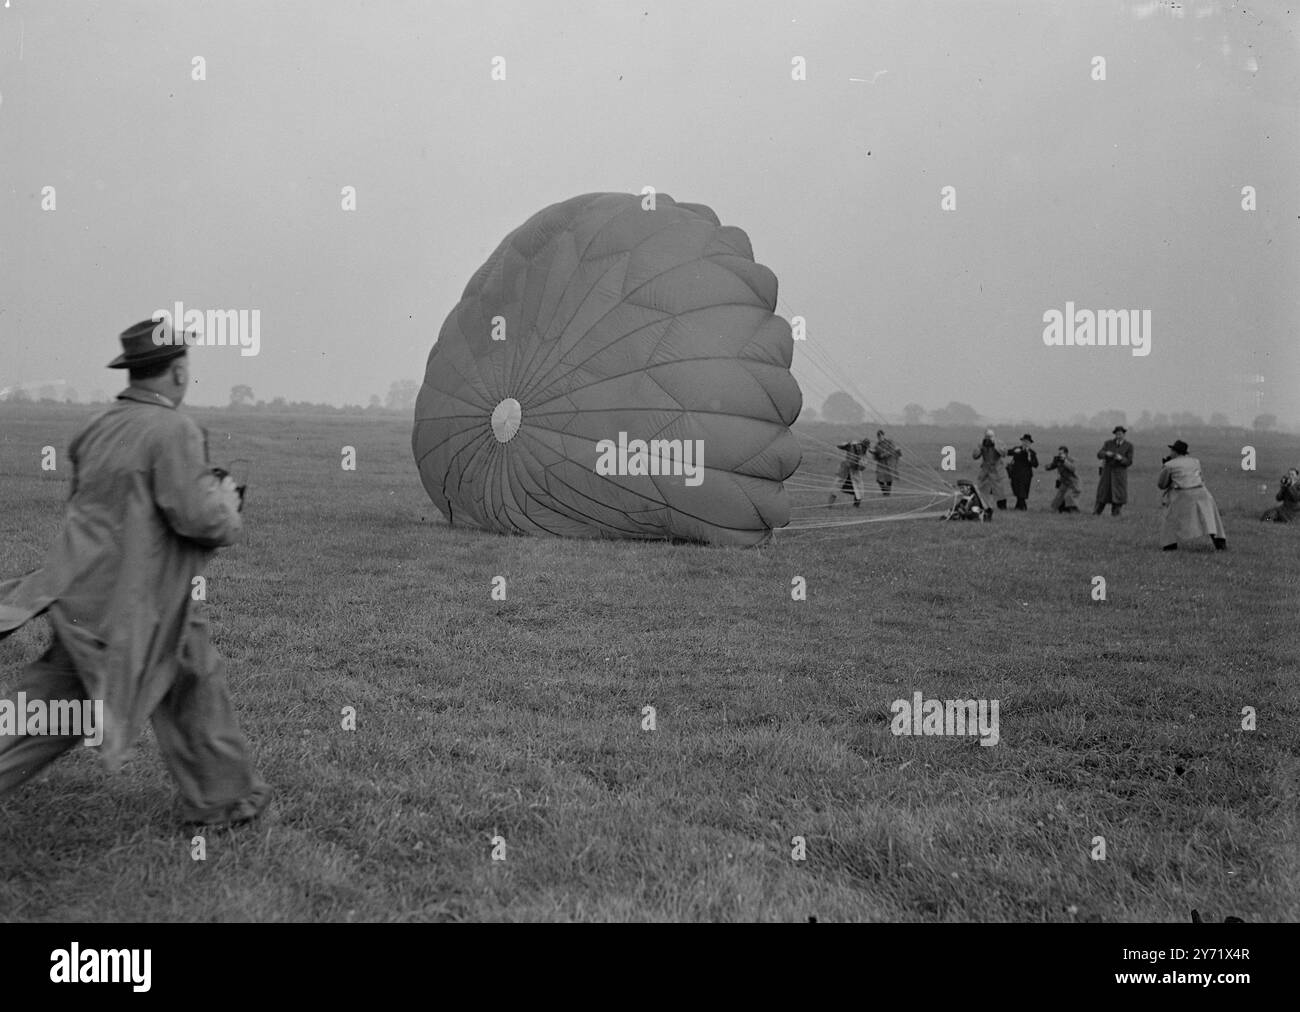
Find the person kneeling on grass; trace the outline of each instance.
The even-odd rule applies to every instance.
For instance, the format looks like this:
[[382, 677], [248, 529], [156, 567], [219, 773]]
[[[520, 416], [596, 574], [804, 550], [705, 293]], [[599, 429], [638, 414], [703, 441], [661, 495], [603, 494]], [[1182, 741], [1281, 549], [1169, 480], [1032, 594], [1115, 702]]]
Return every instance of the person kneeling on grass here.
[[242, 494], [230, 478], [208, 464], [205, 433], [179, 409], [190, 382], [186, 340], [168, 324], [149, 320], [122, 332], [123, 352], [108, 367], [129, 369], [130, 383], [111, 408], [92, 419], [70, 444], [72, 473], [63, 531], [53, 544], [42, 569], [0, 585], [0, 639], [42, 613], [48, 614], [54, 640], [46, 653], [30, 665], [16, 687], [30, 707], [39, 702], [50, 712], [89, 700], [103, 718], [91, 735], [78, 733], [77, 725], [0, 731], [0, 797], [85, 739], [101, 738], [100, 755], [110, 772], [120, 768], [147, 721], [151, 720], [161, 754], [180, 792], [183, 824], [227, 825], [250, 821], [266, 808], [272, 792], [257, 774], [237, 722], [225, 677], [225, 662], [211, 642], [205, 604], [192, 598], [191, 587], [217, 547], [235, 544], [242, 531]]
[[1271, 521], [1279, 523], [1300, 522], [1300, 469], [1292, 468], [1282, 477], [1276, 499], [1281, 505], [1266, 510], [1261, 516], [1261, 521]]
[[1161, 531], [1162, 550], [1169, 551], [1177, 549], [1179, 541], [1210, 535], [1217, 550], [1226, 550], [1226, 534], [1216, 502], [1204, 484], [1199, 460], [1188, 455], [1189, 447], [1183, 440], [1177, 440], [1168, 446], [1172, 453], [1165, 461], [1157, 481], [1158, 487], [1168, 493], [1168, 504]]

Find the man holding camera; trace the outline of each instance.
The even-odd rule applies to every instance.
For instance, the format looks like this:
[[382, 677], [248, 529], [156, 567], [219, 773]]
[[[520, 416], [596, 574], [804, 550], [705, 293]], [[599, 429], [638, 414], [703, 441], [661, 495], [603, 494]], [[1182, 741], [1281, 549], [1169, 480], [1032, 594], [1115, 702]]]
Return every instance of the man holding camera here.
[[[147, 320], [121, 334], [122, 352], [108, 367], [129, 370], [130, 383], [111, 408], [92, 419], [69, 446], [72, 472], [64, 526], [40, 570], [0, 585], [0, 638], [46, 612], [54, 635], [49, 651], [28, 667], [15, 689], [30, 701], [103, 701], [102, 758], [111, 772], [121, 766], [149, 718], [182, 800], [182, 821], [188, 824], [233, 825], [258, 816], [269, 801], [271, 791], [255, 772], [229, 697], [223, 659], [210, 642], [205, 603], [192, 599], [192, 586], [217, 547], [234, 544], [242, 532], [242, 495], [231, 479], [208, 464], [205, 433], [179, 409], [189, 382], [186, 336], [174, 333], [169, 323]], [[83, 739], [77, 736], [0, 734], [0, 795], [17, 786]]]
[[1079, 513], [1077, 502], [1080, 492], [1080, 483], [1078, 479], [1076, 464], [1070, 456], [1068, 448], [1061, 445], [1050, 463], [1046, 466], [1046, 470], [1055, 470], [1059, 473], [1055, 486], [1057, 490], [1050, 506], [1051, 511], [1065, 513]]
[[1119, 516], [1123, 505], [1127, 502], [1127, 470], [1132, 464], [1134, 447], [1126, 438], [1126, 427], [1117, 425], [1113, 430], [1111, 439], [1105, 442], [1096, 455], [1102, 463], [1099, 469], [1100, 478], [1096, 494], [1094, 515], [1102, 514], [1106, 505], [1110, 503], [1112, 516]]
[[1261, 516], [1261, 521], [1272, 521], [1278, 523], [1300, 522], [1300, 469], [1292, 468], [1281, 478], [1279, 489], [1275, 498], [1281, 504], [1265, 511]]
[[980, 467], [976, 482], [976, 486], [985, 504], [986, 515], [991, 516], [993, 510], [987, 505], [991, 502], [996, 502], [997, 509], [1005, 511], [1007, 494], [1003, 478], [1003, 468], [1001, 462], [1005, 454], [1003, 449], [997, 444], [994, 429], [987, 429], [981, 442], [972, 455], [972, 459], [980, 461]]
[[1215, 501], [1204, 484], [1199, 461], [1189, 455], [1189, 445], [1180, 439], [1168, 446], [1172, 452], [1165, 460], [1156, 485], [1168, 493], [1168, 504], [1161, 530], [1161, 543], [1164, 551], [1176, 550], [1180, 541], [1210, 535], [1216, 550], [1226, 550], [1226, 533]]

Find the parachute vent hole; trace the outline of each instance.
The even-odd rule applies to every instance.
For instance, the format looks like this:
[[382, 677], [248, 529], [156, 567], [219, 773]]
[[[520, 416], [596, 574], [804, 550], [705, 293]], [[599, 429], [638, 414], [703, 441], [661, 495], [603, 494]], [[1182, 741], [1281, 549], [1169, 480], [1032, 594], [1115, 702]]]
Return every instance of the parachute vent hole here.
[[493, 433], [497, 441], [504, 444], [509, 442], [518, 432], [521, 422], [521, 406], [515, 398], [505, 398], [497, 404], [492, 413], [491, 422]]

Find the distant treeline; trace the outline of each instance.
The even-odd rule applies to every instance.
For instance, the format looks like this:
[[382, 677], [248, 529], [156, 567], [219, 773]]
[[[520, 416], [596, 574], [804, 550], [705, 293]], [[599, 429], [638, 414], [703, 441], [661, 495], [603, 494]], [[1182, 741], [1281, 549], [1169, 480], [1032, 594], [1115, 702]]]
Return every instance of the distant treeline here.
[[[1145, 410], [1135, 417], [1120, 409], [1106, 409], [1091, 415], [1077, 413], [1066, 419], [1054, 419], [1046, 422], [1027, 419], [990, 418], [982, 415], [971, 406], [960, 402], [950, 402], [945, 407], [929, 410], [916, 402], [906, 405], [900, 415], [886, 417], [884, 421], [911, 427], [925, 425], [946, 428], [984, 426], [988, 425], [1028, 429], [1033, 427], [1090, 429], [1107, 432], [1120, 425], [1145, 430], [1182, 430], [1239, 428], [1252, 431], [1268, 431], [1278, 428], [1278, 418], [1272, 413], [1257, 414], [1248, 427], [1231, 421], [1226, 415], [1216, 412], [1206, 418], [1191, 412], [1153, 412]], [[843, 390], [829, 395], [819, 412], [812, 404], [805, 404], [799, 419], [845, 425], [873, 424], [867, 412], [859, 402]]]

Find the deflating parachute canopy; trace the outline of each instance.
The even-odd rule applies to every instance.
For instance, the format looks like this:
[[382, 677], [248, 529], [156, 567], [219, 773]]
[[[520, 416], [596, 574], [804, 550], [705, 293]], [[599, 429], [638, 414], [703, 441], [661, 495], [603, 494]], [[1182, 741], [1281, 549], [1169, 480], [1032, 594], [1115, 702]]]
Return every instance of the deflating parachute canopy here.
[[775, 313], [778, 282], [771, 271], [755, 262], [747, 234], [722, 225], [711, 209], [658, 194], [652, 211], [635, 195], [607, 193], [579, 196], [544, 209], [510, 234], [473, 276], [433, 347], [416, 405], [412, 444], [424, 488], [445, 516], [498, 532], [651, 539], [666, 538], [739, 545], [761, 544], [790, 519], [784, 482], [800, 464], [800, 448], [788, 429], [801, 409], [801, 392], [789, 371], [793, 349], [790, 325]]

